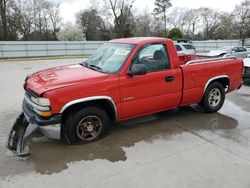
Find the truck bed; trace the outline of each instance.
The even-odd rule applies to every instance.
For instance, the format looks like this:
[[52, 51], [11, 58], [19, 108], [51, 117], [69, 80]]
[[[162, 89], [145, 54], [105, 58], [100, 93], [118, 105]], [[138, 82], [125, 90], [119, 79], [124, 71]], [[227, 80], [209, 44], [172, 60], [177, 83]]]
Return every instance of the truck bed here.
[[224, 58], [219, 56], [215, 56], [211, 57], [213, 56], [197, 55], [190, 55], [178, 54], [179, 59], [180, 63], [180, 65], [183, 65], [191, 61], [202, 60], [204, 60], [204, 62], [208, 60], [218, 60], [227, 58], [232, 59], [237, 59], [234, 57], [226, 57]]
[[[242, 60], [234, 57], [220, 58], [208, 58], [205, 56], [192, 56], [193, 59], [181, 65], [181, 69], [183, 74], [183, 97], [180, 105], [187, 105], [196, 102], [200, 102], [204, 92], [205, 92], [207, 85], [212, 79], [217, 78], [224, 78], [229, 80], [229, 87], [226, 92], [232, 91], [238, 88], [242, 78], [241, 75], [235, 73], [244, 71], [242, 69]], [[216, 66], [213, 65], [216, 64]]]

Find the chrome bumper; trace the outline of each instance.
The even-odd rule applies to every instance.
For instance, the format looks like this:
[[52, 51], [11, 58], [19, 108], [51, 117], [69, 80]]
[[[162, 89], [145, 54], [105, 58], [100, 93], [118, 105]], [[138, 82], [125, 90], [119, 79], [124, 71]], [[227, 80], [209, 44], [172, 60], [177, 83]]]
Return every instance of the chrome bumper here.
[[39, 130], [47, 137], [53, 139], [57, 139], [57, 140], [61, 139], [61, 124], [54, 124], [56, 125], [40, 126], [39, 125]]
[[37, 123], [30, 121], [29, 117], [27, 116], [25, 112], [24, 113], [24, 114], [27, 120], [31, 125], [31, 126], [35, 126], [36, 127], [47, 137], [53, 139], [60, 140], [61, 138], [61, 124], [56, 124], [43, 126], [39, 126]]
[[61, 139], [61, 114], [53, 116], [52, 117], [48, 119], [44, 119], [38, 116], [34, 111], [30, 109], [25, 99], [23, 102], [22, 108], [23, 106], [23, 111], [24, 115], [31, 126], [37, 127], [43, 134], [49, 138], [54, 139]]

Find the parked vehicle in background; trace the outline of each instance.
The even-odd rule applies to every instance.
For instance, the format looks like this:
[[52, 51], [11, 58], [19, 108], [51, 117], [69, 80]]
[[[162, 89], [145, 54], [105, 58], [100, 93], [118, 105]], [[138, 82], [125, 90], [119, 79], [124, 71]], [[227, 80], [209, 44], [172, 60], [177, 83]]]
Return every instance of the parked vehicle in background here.
[[178, 54], [193, 55], [197, 54], [196, 53], [196, 50], [194, 46], [192, 44], [188, 43], [176, 43], [175, 46]]
[[215, 50], [211, 50], [207, 55], [210, 56], [214, 56], [227, 57], [232, 56], [240, 58], [246, 58], [250, 52], [246, 48], [242, 47], [226, 46]]
[[164, 38], [128, 38], [124, 39], [118, 39], [107, 42], [93, 55], [85, 61], [79, 64], [52, 68], [31, 74], [26, 78], [24, 86], [25, 94], [22, 107], [23, 112], [14, 125], [8, 140], [8, 148], [15, 151], [18, 154], [24, 154], [23, 147], [17, 145], [25, 143], [22, 141], [25, 130], [29, 124], [32, 126], [37, 125], [40, 130], [47, 136], [54, 139], [64, 139], [70, 144], [77, 144], [86, 143], [97, 140], [106, 135], [112, 122], [116, 122], [171, 109], [181, 106], [185, 106], [195, 104], [199, 104], [208, 113], [216, 112], [221, 108], [224, 103], [226, 93], [233, 91], [241, 87], [242, 83], [243, 61], [234, 57], [202, 59], [200, 57], [192, 55], [178, 55], [174, 44], [172, 40]]
[[247, 59], [246, 57], [243, 61], [244, 61], [244, 69], [243, 80], [245, 84], [250, 85], [250, 56], [249, 54]]
[[249, 52], [250, 50], [250, 45], [247, 45], [243, 47], [246, 48]]

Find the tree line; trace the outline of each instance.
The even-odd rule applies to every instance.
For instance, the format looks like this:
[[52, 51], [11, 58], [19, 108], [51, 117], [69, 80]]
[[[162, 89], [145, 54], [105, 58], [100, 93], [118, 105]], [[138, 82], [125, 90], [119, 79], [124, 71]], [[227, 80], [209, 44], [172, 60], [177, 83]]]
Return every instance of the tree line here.
[[57, 35], [59, 31], [61, 26], [62, 20], [60, 15], [59, 4], [53, 2], [48, 0], [0, 0], [0, 40], [58, 40]]
[[89, 7], [77, 13], [75, 23], [69, 23], [63, 24], [59, 9], [60, 5], [50, 0], [0, 0], [0, 40], [109, 40], [115, 38], [138, 36], [156, 36], [167, 37], [175, 39], [183, 38], [193, 40], [222, 39], [241, 39], [244, 45], [246, 38], [250, 37], [250, 0], [244, 0], [237, 5], [232, 12], [223, 12], [213, 9], [204, 7], [197, 9], [181, 8], [177, 7], [173, 8], [170, 0], [155, 0], [155, 6], [153, 11], [146, 10], [138, 10], [134, 5], [134, 0], [116, 0], [90, 1]]

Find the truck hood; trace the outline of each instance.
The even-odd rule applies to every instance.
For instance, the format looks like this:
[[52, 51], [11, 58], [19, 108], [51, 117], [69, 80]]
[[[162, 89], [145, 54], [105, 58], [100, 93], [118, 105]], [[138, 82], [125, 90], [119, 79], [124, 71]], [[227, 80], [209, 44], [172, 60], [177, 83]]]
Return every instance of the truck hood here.
[[71, 65], [52, 68], [40, 71], [30, 75], [27, 77], [25, 87], [32, 90], [33, 91], [39, 95], [40, 95], [45, 92], [56, 89], [69, 86], [85, 83], [94, 82], [105, 79], [107, 76], [107, 74], [101, 73], [82, 66], [78, 64], [79, 65]]

